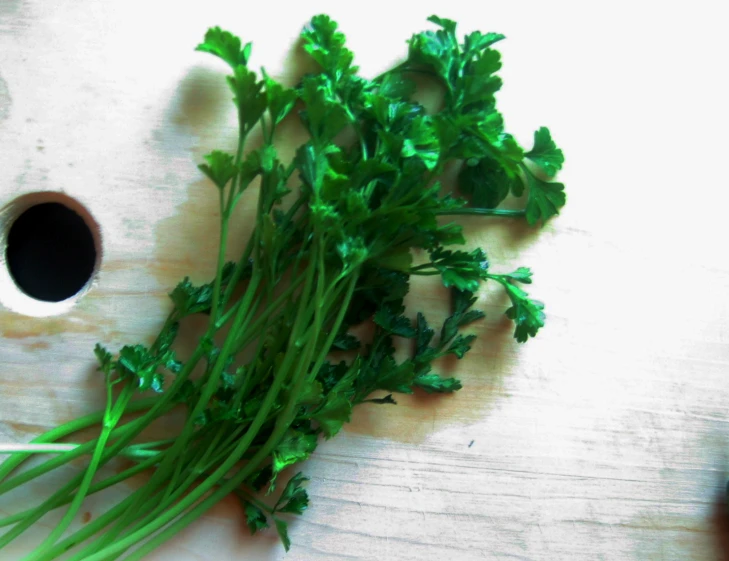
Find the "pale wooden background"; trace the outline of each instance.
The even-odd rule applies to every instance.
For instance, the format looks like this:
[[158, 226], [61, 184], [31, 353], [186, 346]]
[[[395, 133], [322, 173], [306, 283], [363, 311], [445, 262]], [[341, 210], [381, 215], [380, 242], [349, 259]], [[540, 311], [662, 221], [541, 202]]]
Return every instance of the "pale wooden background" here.
[[[300, 29], [313, 13], [327, 12], [340, 22], [365, 74], [373, 75], [404, 54], [404, 40], [433, 13], [461, 21], [463, 30], [502, 31], [505, 86], [499, 100], [510, 130], [526, 145], [536, 127], [547, 124], [565, 151], [569, 202], [562, 215], [539, 232], [494, 221], [471, 221], [475, 239], [486, 248], [496, 269], [528, 264], [535, 270], [534, 294], [547, 303], [548, 326], [526, 347], [513, 342], [501, 314], [506, 304], [502, 296], [485, 294], [482, 302], [490, 317], [476, 329], [483, 336], [468, 359], [457, 365], [466, 389], [446, 399], [401, 399], [398, 408], [362, 406], [347, 431], [321, 447], [307, 466], [313, 506], [292, 528], [293, 548], [286, 559], [308, 561], [351, 559], [696, 560], [716, 560], [711, 512], [727, 475], [729, 443], [729, 262], [725, 221], [727, 194], [727, 39], [719, 2], [477, 2], [220, 2], [142, 2], [119, 0], [0, 0], [0, 208], [21, 194], [47, 190], [66, 192], [84, 204], [102, 227], [104, 258], [95, 286], [67, 314], [33, 319], [0, 309], [0, 440], [25, 442], [44, 427], [98, 407], [101, 397], [90, 350], [97, 340], [115, 346], [151, 337], [167, 309], [166, 291], [186, 273], [202, 280], [210, 276], [216, 236], [215, 198], [195, 166], [209, 149], [230, 146], [234, 133], [222, 65], [193, 49], [209, 25], [222, 24], [254, 43], [254, 62], [284, 80], [292, 75], [291, 48]], [[271, 533], [249, 539], [237, 506], [227, 502], [149, 558], [154, 561], [283, 560], [283, 549]], [[419, 302], [427, 308], [438, 308], [440, 290], [424, 288]], [[3, 513], [29, 497], [19, 494], [0, 504]], [[93, 516], [103, 506], [92, 500], [87, 510]], [[19, 558], [21, 547], [1, 559]]]

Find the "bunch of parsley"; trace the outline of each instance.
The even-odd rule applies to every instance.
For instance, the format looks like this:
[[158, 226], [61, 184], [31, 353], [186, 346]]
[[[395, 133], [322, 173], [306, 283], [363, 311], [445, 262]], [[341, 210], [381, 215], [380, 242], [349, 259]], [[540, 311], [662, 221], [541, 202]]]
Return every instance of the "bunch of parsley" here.
[[[484, 316], [472, 308], [479, 285], [488, 280], [501, 284], [512, 302], [505, 314], [515, 322], [514, 338], [523, 343], [544, 325], [543, 305], [529, 298], [522, 286], [531, 282], [531, 271], [523, 267], [509, 274], [492, 273], [484, 251], [453, 249], [466, 243], [461, 226], [444, 218], [464, 214], [522, 217], [534, 225], [556, 215], [565, 202], [564, 185], [549, 180], [563, 165], [563, 156], [544, 127], [535, 132], [533, 148], [526, 153], [505, 130], [493, 96], [500, 87], [500, 54], [493, 47], [503, 36], [473, 32], [459, 42], [454, 21], [431, 17], [439, 29], [413, 35], [405, 62], [372, 80], [361, 77], [336, 23], [324, 15], [315, 17], [302, 34], [304, 49], [320, 67], [291, 89], [248, 67], [251, 45], [219, 28], [210, 28], [198, 50], [215, 55], [230, 66], [228, 81], [238, 113], [239, 142], [235, 154], [214, 150], [199, 167], [212, 183], [220, 202], [221, 236], [217, 274], [211, 283], [198, 286], [185, 279], [169, 294], [174, 305], [154, 345], [125, 346], [115, 355], [97, 344], [96, 352], [109, 394], [105, 409], [47, 432], [0, 466], [0, 493], [5, 493], [79, 457], [91, 456], [85, 469], [40, 504], [1, 520], [0, 550], [51, 510], [68, 506], [60, 522], [24, 561], [48, 561], [72, 551], [71, 561], [139, 560], [232, 492], [241, 499], [251, 533], [273, 524], [288, 550], [287, 515], [303, 513], [309, 502], [301, 472], [281, 484], [280, 473], [310, 457], [321, 437], [332, 438], [350, 418], [352, 408], [361, 403], [394, 403], [393, 393], [448, 393], [462, 388], [459, 380], [433, 372], [433, 362], [446, 355], [464, 357], [476, 335], [463, 334], [463, 328]], [[413, 321], [405, 315], [404, 301], [413, 275], [438, 275], [452, 292], [451, 314], [436, 330], [420, 312]], [[79, 530], [63, 537], [86, 497], [148, 470], [151, 475], [145, 484]], [[236, 262], [225, 262], [229, 225], [244, 191], [258, 189], [255, 228], [242, 254]], [[291, 163], [281, 161], [273, 141], [282, 120], [298, 115], [310, 135]], [[172, 348], [183, 319], [196, 314], [208, 315], [208, 327], [191, 356], [182, 362]], [[139, 434], [154, 421], [180, 406], [186, 409], [185, 422], [171, 439], [140, 443]], [[414, 76], [425, 74], [444, 91], [441, 108], [431, 113], [414, 100]], [[59, 450], [56, 441], [95, 424], [102, 427], [98, 438]], [[99, 481], [99, 469], [118, 455], [133, 460], [130, 468]], [[461, 165], [455, 192], [437, 181], [447, 165]], [[54, 457], [17, 474], [15, 470], [36, 452], [57, 452]], [[404, 361], [395, 358], [395, 338], [412, 339], [412, 353]], [[526, 197], [523, 211], [497, 208], [509, 194]], [[369, 320], [375, 328], [366, 342], [352, 334], [352, 328]], [[247, 151], [246, 139], [259, 126], [263, 144]], [[347, 358], [335, 362], [332, 351], [348, 351]], [[418, 265], [413, 262], [415, 252], [424, 258]], [[134, 398], [150, 389], [153, 397]]]

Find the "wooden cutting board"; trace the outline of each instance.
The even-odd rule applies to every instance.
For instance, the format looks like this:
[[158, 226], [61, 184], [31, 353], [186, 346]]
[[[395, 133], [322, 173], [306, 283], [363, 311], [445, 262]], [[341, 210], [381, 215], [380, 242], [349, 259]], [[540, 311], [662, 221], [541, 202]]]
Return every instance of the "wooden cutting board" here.
[[[374, 75], [405, 54], [405, 38], [425, 27], [432, 12], [461, 22], [462, 29], [504, 32], [501, 105], [509, 130], [526, 146], [535, 128], [547, 124], [565, 153], [568, 202], [562, 215], [539, 231], [496, 220], [469, 220], [468, 227], [498, 270], [526, 264], [536, 272], [532, 293], [547, 303], [548, 325], [535, 341], [521, 347], [511, 338], [502, 294], [485, 292], [479, 302], [489, 317], [475, 328], [480, 337], [470, 357], [453, 366], [466, 387], [452, 398], [401, 398], [398, 407], [361, 406], [345, 433], [322, 445], [304, 470], [310, 478], [311, 509], [292, 526], [291, 560], [387, 559], [392, 561], [457, 559], [602, 560], [711, 560], [718, 555], [713, 515], [729, 466], [729, 260], [726, 225], [727, 81], [722, 77], [728, 45], [717, 3], [704, 0], [651, 7], [650, 3], [497, 2], [339, 3], [146, 2], [75, 0], [0, 0], [0, 222], [5, 229], [20, 203], [70, 199], [86, 211], [101, 244], [98, 266], [89, 289], [65, 307], [41, 305], [19, 295], [0, 266], [0, 441], [25, 443], [45, 428], [100, 407], [103, 392], [91, 350], [97, 340], [113, 348], [153, 338], [169, 306], [166, 294], [185, 274], [202, 281], [211, 276], [217, 237], [216, 199], [196, 167], [204, 153], [233, 143], [232, 109], [219, 63], [194, 50], [209, 25], [225, 26], [255, 44], [252, 63], [284, 81], [297, 71], [295, 38], [312, 14], [325, 12], [340, 22], [364, 75]], [[239, 507], [227, 501], [148, 558], [154, 561], [204, 561], [284, 559], [283, 549], [272, 532], [249, 538]], [[75, 467], [31, 488], [0, 498], [0, 516], [50, 493]], [[0, 554], [2, 560], [17, 560], [58, 518], [46, 517], [28, 541]], [[427, 311], [442, 312], [442, 290], [422, 284], [416, 303]], [[127, 490], [122, 488], [103, 500], [90, 500], [75, 526], [80, 527]], [[245, 208], [236, 231], [239, 247], [247, 233]]]

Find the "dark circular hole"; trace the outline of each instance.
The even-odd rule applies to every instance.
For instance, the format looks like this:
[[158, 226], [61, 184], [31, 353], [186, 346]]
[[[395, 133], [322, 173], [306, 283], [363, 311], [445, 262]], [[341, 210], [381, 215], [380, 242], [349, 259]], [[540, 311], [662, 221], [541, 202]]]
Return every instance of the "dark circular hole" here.
[[9, 271], [16, 284], [24, 293], [38, 300], [56, 302], [64, 300], [78, 293], [92, 276], [96, 260], [96, 249], [92, 232], [82, 217], [64, 205], [56, 202], [33, 205], [18, 217], [11, 226], [7, 237], [6, 256]]

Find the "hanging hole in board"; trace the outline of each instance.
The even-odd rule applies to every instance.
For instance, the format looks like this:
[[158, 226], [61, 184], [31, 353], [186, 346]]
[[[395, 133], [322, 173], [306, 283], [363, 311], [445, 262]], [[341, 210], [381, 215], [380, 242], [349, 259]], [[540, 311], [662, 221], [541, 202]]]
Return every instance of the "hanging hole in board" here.
[[87, 210], [76, 200], [60, 193], [45, 192], [26, 195], [13, 201], [0, 212], [0, 244], [2, 265], [0, 272], [0, 300], [7, 307], [21, 313], [34, 316], [55, 315], [67, 311], [90, 288], [101, 260], [101, 242], [99, 228]]

